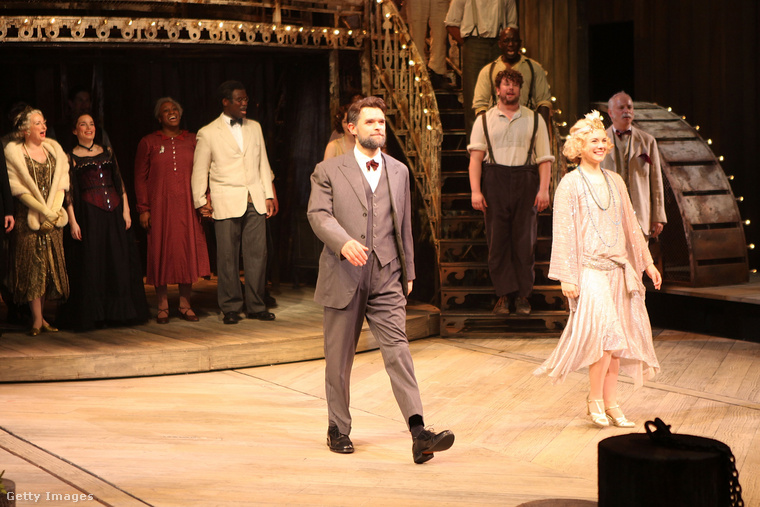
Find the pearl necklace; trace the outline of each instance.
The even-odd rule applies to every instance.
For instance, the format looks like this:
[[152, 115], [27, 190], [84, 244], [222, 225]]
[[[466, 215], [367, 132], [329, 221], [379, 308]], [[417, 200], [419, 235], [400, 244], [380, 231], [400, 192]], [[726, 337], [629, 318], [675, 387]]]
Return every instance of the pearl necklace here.
[[[610, 179], [606, 171], [601, 170], [608, 188], [609, 196], [607, 206], [603, 207], [600, 203], [590, 183], [579, 166], [578, 171], [580, 172], [582, 181], [585, 185], [584, 195], [589, 217], [593, 228], [599, 238], [606, 247], [611, 248], [617, 244], [619, 237], [619, 226], [622, 218], [618, 208]], [[607, 217], [615, 227], [615, 237], [613, 243], [608, 243], [601, 234], [594, 219], [594, 214], [589, 204], [588, 195], [591, 194], [593, 200], [596, 205], [603, 213], [602, 217]], [[613, 211], [613, 215], [610, 219], [607, 212], [612, 205]]]

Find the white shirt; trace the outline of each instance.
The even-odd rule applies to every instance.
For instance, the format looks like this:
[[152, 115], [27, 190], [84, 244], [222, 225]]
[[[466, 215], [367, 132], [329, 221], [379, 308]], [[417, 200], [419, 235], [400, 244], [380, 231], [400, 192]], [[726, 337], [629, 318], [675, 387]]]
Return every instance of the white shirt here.
[[[462, 37], [475, 36], [487, 38], [495, 38], [499, 36], [500, 30], [509, 27], [517, 28], [518, 24], [515, 0], [457, 0], [452, 0], [446, 18], [444, 22], [446, 26], [458, 26]], [[473, 10], [473, 2], [476, 2], [477, 20], [475, 18]]]
[[223, 119], [227, 126], [230, 130], [238, 145], [241, 151], [244, 151], [243, 138], [242, 130], [242, 126], [236, 123], [233, 127], [229, 122], [233, 119], [222, 112]]
[[[496, 107], [492, 108], [485, 113], [489, 136], [496, 161], [495, 163], [510, 166], [522, 166], [526, 161], [533, 131], [533, 111], [521, 105], [519, 110], [514, 113], [511, 120]], [[552, 155], [546, 125], [541, 115], [536, 115], [539, 121], [534, 148], [534, 153], [531, 157], [538, 164], [548, 161], [552, 161], [556, 158]], [[487, 145], [481, 117], [478, 117], [474, 123], [470, 139], [471, 143], [467, 147], [468, 151], [476, 150], [485, 152], [485, 161], [492, 162], [488, 153]]]
[[[379, 148], [373, 157], [366, 157], [355, 145], [354, 150], [354, 156], [366, 179], [369, 184], [371, 189], [374, 193], [379, 183], [380, 178], [383, 169], [381, 152]], [[371, 170], [367, 168], [367, 162], [374, 159], [378, 164], [377, 169]]]

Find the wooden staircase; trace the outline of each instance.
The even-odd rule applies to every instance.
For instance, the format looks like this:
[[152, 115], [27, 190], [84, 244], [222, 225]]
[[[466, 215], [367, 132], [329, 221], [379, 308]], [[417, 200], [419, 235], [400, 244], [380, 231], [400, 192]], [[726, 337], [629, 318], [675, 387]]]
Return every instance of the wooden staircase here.
[[536, 249], [536, 280], [530, 302], [533, 310], [530, 316], [506, 315], [494, 315], [491, 310], [497, 301], [487, 267], [487, 249], [483, 214], [472, 209], [468, 173], [467, 134], [464, 128], [464, 114], [456, 92], [435, 91], [443, 132], [441, 155], [441, 212], [439, 238], [439, 262], [441, 305], [441, 335], [448, 336], [463, 333], [513, 333], [523, 335], [557, 333], [565, 326], [567, 315], [559, 283], [548, 279], [552, 220], [550, 209], [538, 215], [538, 239]]

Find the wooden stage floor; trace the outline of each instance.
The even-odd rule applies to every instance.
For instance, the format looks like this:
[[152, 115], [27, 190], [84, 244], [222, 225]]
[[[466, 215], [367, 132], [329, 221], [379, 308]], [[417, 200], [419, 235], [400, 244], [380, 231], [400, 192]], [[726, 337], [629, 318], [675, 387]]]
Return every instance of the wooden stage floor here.
[[[584, 402], [588, 386], [586, 371], [575, 372], [560, 386], [530, 375], [556, 344], [556, 338], [469, 337], [455, 338], [432, 337], [411, 342], [427, 423], [456, 433], [455, 447], [421, 466], [412, 463], [410, 439], [391, 393], [378, 350], [357, 354], [352, 380], [352, 399], [354, 455], [337, 455], [325, 447], [324, 361], [319, 359], [283, 364], [179, 375], [56, 382], [0, 383], [0, 471], [16, 483], [17, 507], [90, 505], [183, 507], [282, 505], [473, 505], [579, 507], [597, 504], [597, 444], [606, 437], [623, 434], [631, 430], [596, 428], [587, 421]], [[657, 378], [635, 392], [627, 378], [621, 381], [620, 403], [641, 433], [645, 421], [660, 417], [676, 432], [714, 438], [729, 444], [735, 455], [746, 506], [760, 504], [760, 344], [658, 328], [654, 344], [663, 370]], [[211, 342], [222, 332], [230, 341], [257, 332], [263, 323], [246, 322], [237, 326], [224, 326], [213, 316], [205, 317], [209, 336], [190, 338], [190, 326], [177, 320], [160, 331], [191, 346]], [[294, 294], [279, 294], [278, 326], [296, 318], [287, 307]], [[282, 348], [298, 347], [296, 338], [282, 337]]]
[[[216, 279], [200, 281], [194, 285], [193, 303], [201, 322], [193, 323], [180, 320], [176, 311], [177, 297], [176, 285], [170, 292], [171, 322], [160, 326], [154, 319], [143, 325], [102, 329], [79, 333], [70, 332], [46, 333], [30, 338], [22, 328], [6, 328], [0, 340], [0, 382], [9, 382], [112, 378], [203, 372], [323, 358], [322, 307], [313, 302], [313, 288], [306, 287], [299, 289], [284, 287], [276, 293], [278, 307], [271, 309], [277, 316], [275, 321], [267, 322], [245, 319], [235, 325], [223, 325], [216, 301]], [[431, 305], [413, 304], [408, 308], [407, 331], [410, 339], [439, 335], [439, 310]], [[366, 324], [357, 350], [367, 350], [377, 346]], [[155, 294], [151, 286], [145, 286], [154, 318], [156, 313]], [[51, 308], [46, 314], [54, 315], [55, 309]]]

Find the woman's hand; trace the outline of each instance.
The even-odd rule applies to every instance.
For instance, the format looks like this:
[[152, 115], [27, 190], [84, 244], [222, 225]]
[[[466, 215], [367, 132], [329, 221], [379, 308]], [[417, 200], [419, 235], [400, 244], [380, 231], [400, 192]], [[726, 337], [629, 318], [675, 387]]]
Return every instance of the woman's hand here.
[[124, 206], [123, 211], [123, 217], [126, 227], [125, 229], [128, 230], [130, 229], [132, 223], [130, 211], [128, 207], [129, 206]]
[[147, 231], [149, 231], [151, 227], [151, 215], [149, 211], [145, 211], [145, 212], [140, 213], [139, 217], [140, 225]]
[[561, 288], [563, 295], [569, 299], [573, 299], [579, 297], [579, 288], [577, 285], [567, 282], [561, 282]]
[[81, 241], [82, 239], [81, 229], [76, 221], [74, 220], [75, 221], [70, 221], [69, 225], [72, 238], [76, 240]]
[[53, 211], [47, 208], [44, 214], [45, 218], [53, 224], [55, 224], [59, 217], [58, 213]]
[[650, 264], [646, 269], [646, 273], [652, 281], [655, 289], [659, 290], [661, 286], [662, 282], [662, 277], [660, 273], [657, 269], [654, 264]]

